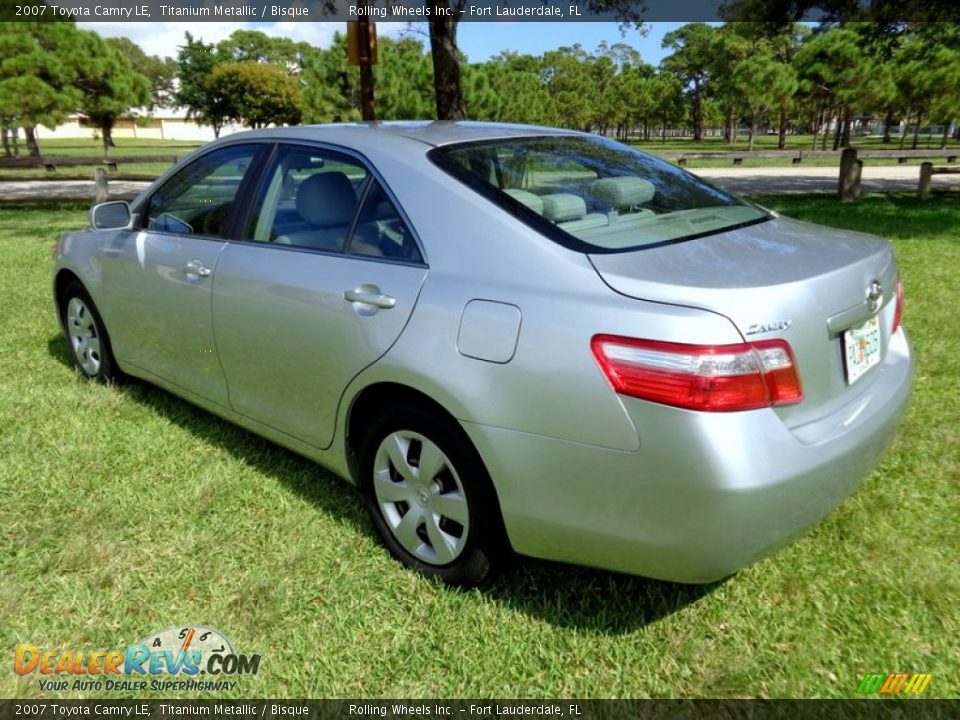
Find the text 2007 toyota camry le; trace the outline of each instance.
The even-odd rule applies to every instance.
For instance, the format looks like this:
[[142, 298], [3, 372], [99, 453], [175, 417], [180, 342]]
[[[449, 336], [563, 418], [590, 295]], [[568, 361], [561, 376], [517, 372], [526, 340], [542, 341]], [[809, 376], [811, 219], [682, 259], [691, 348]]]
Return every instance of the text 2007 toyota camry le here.
[[163, 176], [133, 203], [106, 203], [91, 210], [91, 229], [63, 235], [56, 253], [53, 288], [63, 331], [80, 372], [94, 379], [142, 378], [331, 468], [361, 487], [377, 531], [390, 552], [413, 569], [455, 584], [474, 584], [488, 578], [512, 552], [683, 582], [715, 580], [774, 550], [830, 512], [864, 479], [892, 439], [910, 392], [913, 362], [901, 319], [901, 283], [890, 244], [883, 239], [791, 220], [731, 196], [670, 165], [612, 141], [566, 130], [489, 124], [430, 122], [282, 128], [236, 134], [207, 145]]

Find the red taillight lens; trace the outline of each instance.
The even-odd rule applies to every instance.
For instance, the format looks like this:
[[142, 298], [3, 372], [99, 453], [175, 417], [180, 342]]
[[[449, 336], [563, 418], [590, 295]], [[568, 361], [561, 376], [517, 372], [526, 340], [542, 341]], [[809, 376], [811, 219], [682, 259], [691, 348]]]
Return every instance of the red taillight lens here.
[[894, 315], [891, 334], [893, 334], [897, 332], [901, 325], [903, 312], [903, 286], [902, 279], [898, 278], [895, 301]]
[[787, 341], [777, 340], [717, 346], [693, 345], [636, 339], [609, 335], [597, 335], [591, 339], [591, 349], [602, 370], [616, 392], [672, 406], [705, 411], [737, 411], [800, 402], [803, 394], [792, 351]]

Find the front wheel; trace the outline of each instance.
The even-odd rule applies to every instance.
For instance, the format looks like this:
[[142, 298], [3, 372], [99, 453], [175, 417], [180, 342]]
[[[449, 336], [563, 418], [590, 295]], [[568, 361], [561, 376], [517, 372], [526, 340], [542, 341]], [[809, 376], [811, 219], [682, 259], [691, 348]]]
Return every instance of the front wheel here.
[[94, 304], [85, 290], [78, 282], [70, 282], [61, 295], [61, 317], [64, 333], [73, 362], [84, 376], [104, 382], [116, 382], [122, 378], [122, 374], [117, 367], [112, 354], [109, 338], [101, 318]]
[[389, 409], [368, 430], [361, 447], [361, 467], [364, 496], [378, 535], [393, 555], [406, 565], [429, 577], [437, 577], [450, 584], [472, 586], [489, 579], [509, 552], [492, 486], [478, 455], [467, 440], [434, 415], [417, 407]]

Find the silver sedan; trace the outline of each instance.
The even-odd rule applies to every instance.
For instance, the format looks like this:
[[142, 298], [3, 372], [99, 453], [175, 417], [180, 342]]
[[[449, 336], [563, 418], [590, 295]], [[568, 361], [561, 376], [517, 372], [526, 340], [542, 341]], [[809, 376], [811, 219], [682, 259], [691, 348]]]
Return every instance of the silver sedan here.
[[684, 582], [714, 581], [771, 552], [828, 514], [864, 479], [891, 441], [911, 390], [913, 360], [901, 320], [901, 284], [890, 244], [882, 239], [791, 220], [726, 194], [684, 171], [612, 141], [569, 131], [495, 124], [420, 122], [281, 128], [237, 134], [209, 144], [175, 167], [132, 203], [108, 203], [92, 208], [91, 228], [62, 236], [53, 271], [54, 303], [79, 372], [105, 382], [136, 375], [322, 464], [360, 487], [381, 540], [395, 557], [424, 574], [458, 584], [479, 584], [516, 553]]

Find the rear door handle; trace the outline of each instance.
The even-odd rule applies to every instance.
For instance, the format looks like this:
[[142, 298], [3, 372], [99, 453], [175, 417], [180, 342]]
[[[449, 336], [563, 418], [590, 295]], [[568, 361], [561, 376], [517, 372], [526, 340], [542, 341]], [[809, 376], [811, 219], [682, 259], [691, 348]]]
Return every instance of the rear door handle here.
[[183, 271], [188, 274], [193, 274], [202, 277], [207, 277], [211, 275], [211, 269], [203, 265], [199, 259], [194, 259], [187, 263]]
[[396, 304], [396, 298], [385, 294], [382, 294], [377, 286], [364, 284], [357, 288], [344, 291], [343, 295], [344, 299], [352, 303], [367, 305], [383, 309], [393, 308]]

